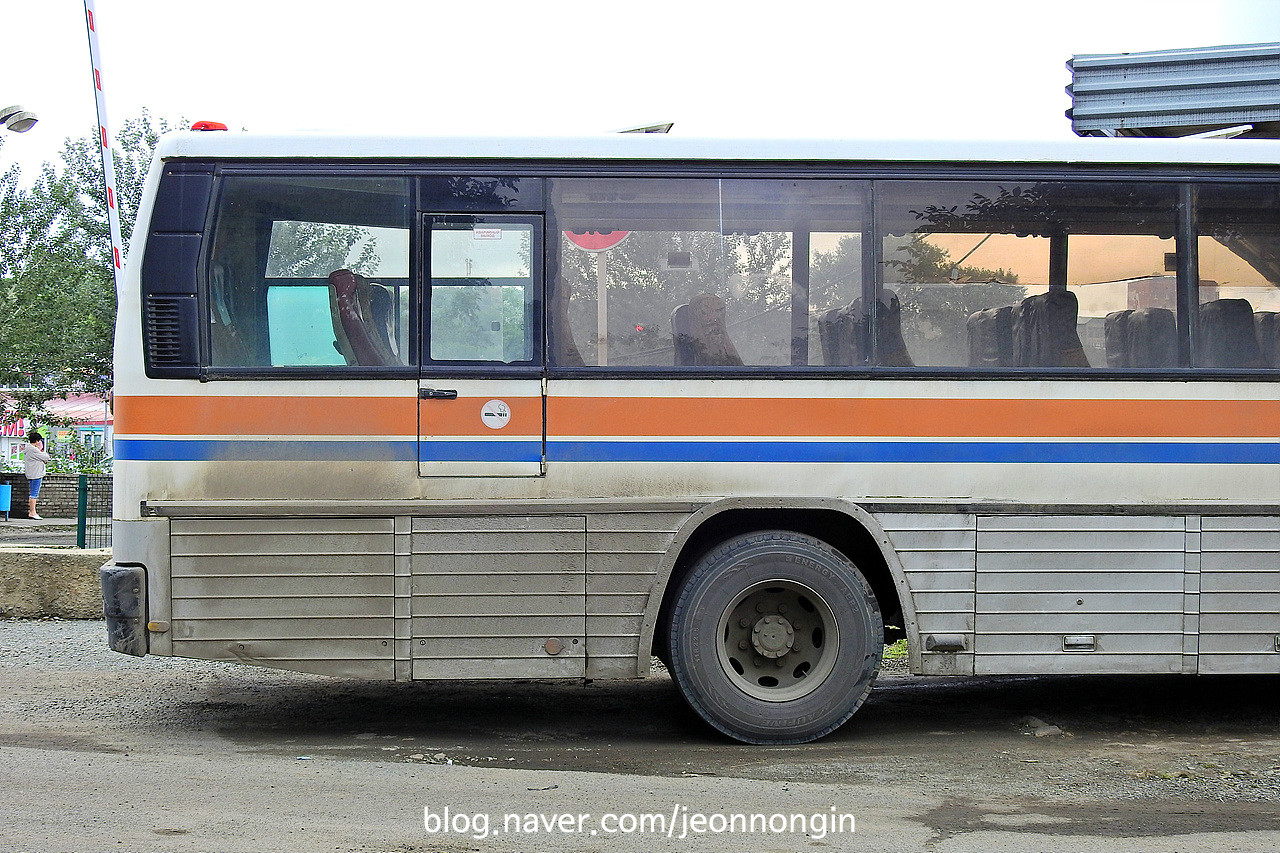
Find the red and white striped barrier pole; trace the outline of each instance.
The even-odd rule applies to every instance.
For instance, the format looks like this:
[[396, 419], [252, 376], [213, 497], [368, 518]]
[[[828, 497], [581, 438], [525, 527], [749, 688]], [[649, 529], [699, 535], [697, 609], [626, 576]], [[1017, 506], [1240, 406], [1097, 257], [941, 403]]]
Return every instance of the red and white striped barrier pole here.
[[118, 290], [122, 265], [121, 250], [122, 244], [114, 163], [108, 130], [107, 115], [102, 80], [98, 25], [94, 0], [84, 0], [98, 124], [98, 142], [103, 165], [111, 246], [111, 260], [113, 276]]

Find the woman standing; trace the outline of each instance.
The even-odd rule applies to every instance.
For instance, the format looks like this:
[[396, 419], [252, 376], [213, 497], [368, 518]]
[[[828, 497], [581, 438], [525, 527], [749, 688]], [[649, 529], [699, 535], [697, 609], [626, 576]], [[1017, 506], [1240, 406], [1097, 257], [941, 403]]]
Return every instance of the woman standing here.
[[33, 429], [27, 435], [28, 443], [24, 450], [24, 463], [25, 475], [29, 482], [29, 518], [38, 520], [42, 518], [36, 511], [37, 500], [47, 463], [51, 460], [51, 456], [44, 450], [45, 445], [44, 438], [37, 430]]

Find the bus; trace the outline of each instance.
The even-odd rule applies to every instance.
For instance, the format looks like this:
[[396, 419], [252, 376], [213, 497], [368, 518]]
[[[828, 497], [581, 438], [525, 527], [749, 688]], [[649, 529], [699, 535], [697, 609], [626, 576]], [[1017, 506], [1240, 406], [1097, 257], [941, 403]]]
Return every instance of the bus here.
[[801, 743], [832, 733], [869, 697], [886, 643], [905, 639], [911, 672], [924, 675], [1280, 673], [1280, 141], [1085, 139], [994, 143], [698, 140], [649, 135], [532, 139], [264, 136], [211, 130], [163, 137], [147, 180], [120, 294], [115, 356], [114, 557], [102, 570], [109, 643], [118, 652], [215, 660], [361, 679], [640, 679], [663, 661], [684, 700], [712, 728], [744, 743]]

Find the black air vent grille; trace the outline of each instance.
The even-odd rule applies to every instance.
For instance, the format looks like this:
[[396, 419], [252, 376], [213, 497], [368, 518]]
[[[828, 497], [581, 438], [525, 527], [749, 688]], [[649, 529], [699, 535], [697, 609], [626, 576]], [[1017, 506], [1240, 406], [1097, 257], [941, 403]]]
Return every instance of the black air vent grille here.
[[152, 363], [158, 365], [175, 365], [181, 363], [182, 345], [180, 322], [180, 311], [178, 298], [168, 297], [150, 297], [147, 302], [147, 332]]
[[148, 295], [145, 302], [144, 321], [144, 337], [146, 344], [148, 366], [156, 368], [195, 367], [196, 363], [196, 298], [192, 295]]

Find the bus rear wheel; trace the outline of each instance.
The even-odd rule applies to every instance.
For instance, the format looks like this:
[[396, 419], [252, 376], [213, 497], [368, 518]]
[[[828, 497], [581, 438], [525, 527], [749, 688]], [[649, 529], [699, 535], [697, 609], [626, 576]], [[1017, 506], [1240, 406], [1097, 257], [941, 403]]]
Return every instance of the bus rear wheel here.
[[871, 690], [883, 652], [883, 627], [879, 607], [866, 579], [849, 559], [826, 544], [796, 532], [773, 530], [750, 533], [728, 540], [699, 559], [679, 588], [672, 608], [668, 638], [671, 674], [688, 705], [709, 724], [732, 738], [748, 743], [801, 743], [820, 738], [844, 723], [861, 705]]

